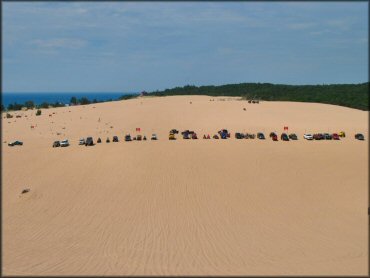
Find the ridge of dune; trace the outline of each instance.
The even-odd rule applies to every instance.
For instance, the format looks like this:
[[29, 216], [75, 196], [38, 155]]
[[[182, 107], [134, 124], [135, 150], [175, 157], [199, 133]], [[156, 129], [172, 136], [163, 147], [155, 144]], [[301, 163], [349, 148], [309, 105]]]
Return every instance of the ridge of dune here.
[[[2, 119], [3, 127], [2, 143], [3, 175], [2, 179], [3, 237], [3, 275], [368, 275], [368, 247], [368, 112], [344, 107], [322, 104], [287, 102], [265, 102], [250, 104], [237, 98], [200, 96], [173, 96], [168, 97], [147, 97], [121, 101], [69, 107], [42, 109], [42, 115], [37, 117], [34, 111], [16, 111], [22, 118]], [[222, 128], [227, 128], [233, 136], [235, 132], [264, 132], [267, 137], [266, 141], [254, 139], [202, 140], [203, 133], [212, 135]], [[347, 136], [339, 141], [305, 141], [302, 137], [304, 133], [325, 132], [337, 132], [345, 130]], [[273, 142], [267, 136], [271, 131], [282, 132], [285, 125], [299, 136], [299, 141]], [[174, 128], [181, 130], [190, 129], [197, 132], [199, 140], [168, 140], [168, 131]], [[158, 141], [124, 142], [124, 134], [135, 135], [137, 127], [149, 138], [152, 133], [158, 134]], [[101, 137], [103, 143], [88, 147], [77, 145], [80, 137]], [[64, 148], [52, 148], [53, 140], [69, 139], [71, 146]], [[21, 140], [25, 144], [20, 147], [8, 147], [6, 142]], [[117, 135], [121, 142], [106, 144], [105, 138]], [[365, 142], [353, 139], [356, 132], [365, 134]], [[25, 188], [31, 188], [28, 194], [19, 194]]]

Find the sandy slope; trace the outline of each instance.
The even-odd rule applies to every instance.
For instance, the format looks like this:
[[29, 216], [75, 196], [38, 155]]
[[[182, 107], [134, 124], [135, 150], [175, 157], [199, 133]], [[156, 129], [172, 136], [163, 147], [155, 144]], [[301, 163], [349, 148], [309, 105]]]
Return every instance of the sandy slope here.
[[[180, 97], [148, 98], [83, 106], [43, 110], [42, 117], [34, 116], [35, 111], [19, 112], [23, 118], [3, 119], [3, 175], [2, 179], [3, 207], [3, 275], [35, 275], [234, 275], [366, 275], [368, 271], [368, 126], [368, 112], [322, 104], [264, 102], [258, 105], [235, 100], [223, 101], [203, 96], [182, 96]], [[220, 128], [227, 128], [232, 132], [282, 131], [284, 124], [301, 139], [295, 142], [244, 140], [185, 140], [168, 141], [167, 136], [170, 129], [193, 129], [201, 136], [205, 133], [215, 134]], [[107, 136], [118, 135], [121, 140], [126, 132], [134, 134], [137, 126], [148, 136], [155, 131], [160, 141], [105, 143], [91, 147], [77, 146], [78, 137], [101, 136], [104, 142]], [[303, 132], [336, 132], [346, 130], [347, 138], [340, 141], [303, 141]], [[53, 140], [67, 138], [73, 143], [69, 148], [50, 148]], [[16, 139], [24, 141], [24, 146], [11, 148], [4, 143]], [[353, 139], [355, 131], [365, 133], [365, 143]], [[22, 188], [31, 188], [29, 193], [20, 195]]]

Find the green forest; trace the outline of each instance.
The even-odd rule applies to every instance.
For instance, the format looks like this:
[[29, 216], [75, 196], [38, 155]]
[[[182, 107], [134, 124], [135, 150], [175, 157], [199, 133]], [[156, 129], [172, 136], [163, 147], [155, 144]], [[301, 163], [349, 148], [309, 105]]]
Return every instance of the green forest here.
[[151, 92], [150, 95], [160, 96], [181, 95], [197, 95], [220, 96], [238, 96], [248, 100], [283, 101], [311, 102], [337, 105], [369, 111], [369, 82], [358, 84], [340, 84], [318, 85], [290, 85], [263, 83], [248, 83], [232, 84], [217, 86], [199, 86], [187, 85], [183, 87], [177, 87], [160, 91]]

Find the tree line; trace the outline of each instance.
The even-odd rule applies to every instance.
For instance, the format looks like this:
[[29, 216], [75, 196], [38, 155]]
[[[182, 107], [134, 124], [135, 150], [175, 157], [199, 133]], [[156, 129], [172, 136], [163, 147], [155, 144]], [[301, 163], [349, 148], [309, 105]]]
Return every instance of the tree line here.
[[[1, 111], [17, 111], [22, 109], [23, 108], [32, 109], [36, 109], [54, 107], [64, 107], [66, 103], [55, 101], [57, 102], [52, 103], [46, 102], [41, 102], [43, 103], [37, 105], [31, 100], [27, 101], [24, 102], [26, 103], [16, 103], [18, 102], [10, 103], [7, 107], [6, 109], [4, 105], [1, 105]], [[86, 97], [76, 98], [78, 97], [72, 96], [68, 104], [71, 105], [85, 105], [95, 103], [107, 102], [114, 101], [113, 99], [109, 99], [104, 101], [102, 100], [97, 100], [95, 97], [92, 101]], [[124, 95], [120, 96], [117, 100], [124, 100], [134, 98], [138, 96], [135, 94], [127, 94], [129, 95]]]
[[162, 91], [155, 91], [150, 93], [151, 95], [158, 96], [181, 95], [197, 95], [220, 96], [238, 96], [250, 100], [255, 99], [269, 101], [285, 101], [308, 102], [312, 102], [339, 105], [362, 110], [369, 111], [369, 82], [358, 84], [340, 84], [318, 85], [289, 85], [265, 83], [248, 83], [232, 84], [217, 86], [202, 86], [198, 87], [193, 85], [188, 85], [181, 87], [177, 87], [170, 89], [166, 89]]

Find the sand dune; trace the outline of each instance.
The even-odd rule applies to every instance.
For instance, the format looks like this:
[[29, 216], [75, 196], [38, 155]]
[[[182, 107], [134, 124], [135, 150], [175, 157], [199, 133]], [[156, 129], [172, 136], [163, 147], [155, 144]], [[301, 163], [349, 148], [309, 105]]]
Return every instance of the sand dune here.
[[[3, 119], [3, 185], [3, 275], [367, 275], [368, 271], [368, 112], [331, 105], [281, 102], [263, 102], [257, 105], [234, 99], [228, 101], [202, 96], [180, 96], [157, 98], [142, 98], [124, 101], [44, 110], [41, 116], [35, 117], [35, 111], [16, 112], [23, 118]], [[283, 126], [289, 126], [289, 131], [297, 133], [300, 139], [294, 142], [247, 140], [184, 140], [168, 141], [168, 131], [173, 128], [195, 130], [200, 138], [204, 133], [212, 135], [222, 128], [227, 128], [232, 132], [283, 132]], [[348, 136], [340, 141], [305, 141], [301, 138], [305, 132], [337, 132], [345, 130]], [[143, 134], [157, 133], [159, 141], [123, 143], [123, 136], [129, 132], [134, 136], [136, 127], [140, 127]], [[93, 147], [78, 146], [78, 138], [87, 136], [101, 137], [104, 142]], [[53, 140], [68, 138], [72, 145], [67, 148], [51, 148]], [[17, 139], [23, 141], [24, 146], [9, 148], [6, 143]], [[120, 143], [105, 144], [105, 137], [120, 136]], [[366, 141], [362, 142], [353, 138], [356, 132], [364, 133]], [[20, 194], [23, 188], [30, 188], [30, 193]]]

